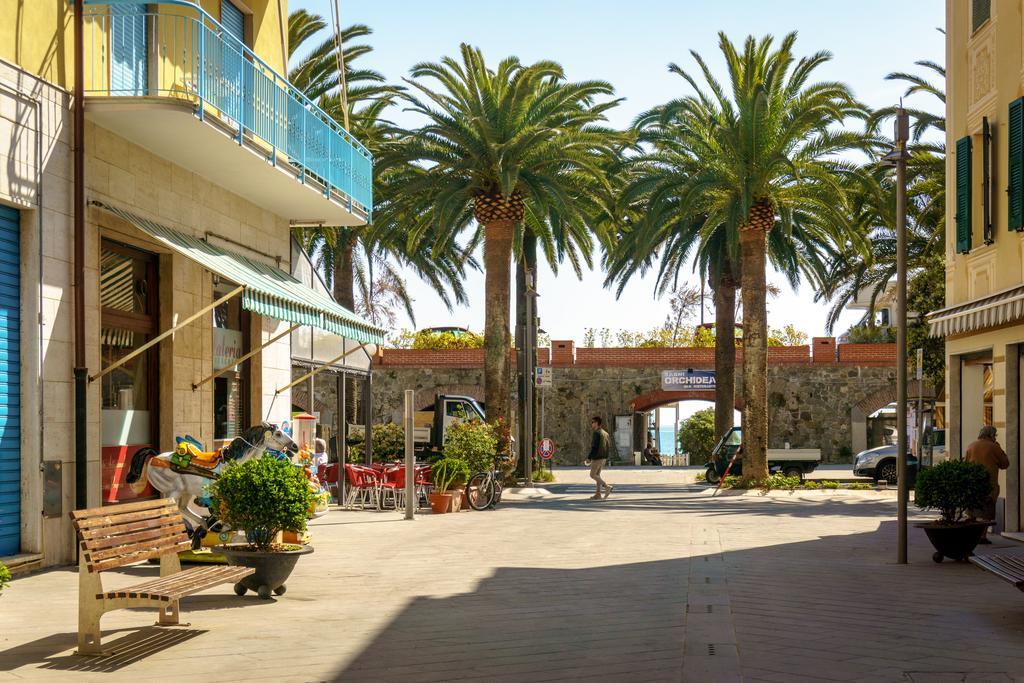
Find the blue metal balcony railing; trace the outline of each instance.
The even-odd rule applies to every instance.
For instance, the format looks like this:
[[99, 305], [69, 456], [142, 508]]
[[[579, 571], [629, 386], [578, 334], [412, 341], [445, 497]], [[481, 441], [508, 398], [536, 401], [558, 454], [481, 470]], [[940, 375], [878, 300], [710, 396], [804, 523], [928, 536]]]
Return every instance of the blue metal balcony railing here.
[[303, 180], [311, 176], [326, 188], [325, 193], [338, 190], [360, 206], [369, 217], [372, 209], [372, 155], [352, 135], [198, 6], [184, 0], [163, 0], [157, 5], [145, 0], [86, 0], [84, 63], [88, 96], [154, 96], [179, 98], [194, 102], [197, 117], [215, 115], [236, 125], [240, 144], [245, 139], [262, 142], [272, 163], [293, 163]]

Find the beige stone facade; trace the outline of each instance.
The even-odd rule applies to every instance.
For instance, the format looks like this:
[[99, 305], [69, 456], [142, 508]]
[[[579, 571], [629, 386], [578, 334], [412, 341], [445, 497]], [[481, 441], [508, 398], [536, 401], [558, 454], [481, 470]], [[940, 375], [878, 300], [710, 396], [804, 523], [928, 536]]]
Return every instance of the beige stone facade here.
[[[104, 308], [101, 269], [111, 247], [138, 256], [157, 280], [135, 274], [128, 280], [128, 298], [144, 297], [159, 309], [146, 311], [149, 338], [208, 308], [215, 301], [218, 275], [94, 202], [119, 209], [287, 273], [292, 261], [291, 222], [349, 212], [353, 226], [365, 221], [365, 215], [351, 216], [352, 204], [288, 161], [268, 165], [267, 145], [230, 129], [239, 122], [220, 120], [215, 109], [202, 118], [186, 98], [136, 97], [126, 105], [109, 97], [87, 97], [85, 132], [85, 351], [88, 373], [94, 376], [110, 364], [110, 308]], [[65, 32], [35, 8], [22, 28], [22, 48], [12, 55], [0, 50], [0, 211], [16, 209], [20, 227], [20, 421], [20, 524], [19, 561], [37, 566], [74, 561], [74, 535], [66, 513], [75, 507], [74, 291], [74, 192], [71, 94], [63, 88], [71, 80], [60, 64], [68, 63]], [[148, 446], [169, 451], [177, 435], [190, 434], [210, 448], [217, 446], [214, 382], [192, 387], [214, 371], [214, 313], [209, 311], [146, 353], [156, 359], [147, 368], [144, 411], [159, 416], [147, 422]], [[292, 324], [252, 312], [240, 316], [242, 354], [280, 336], [250, 359], [239, 402], [249, 424], [291, 419], [292, 337], [284, 333]], [[104, 445], [110, 439], [101, 378], [94, 380], [87, 389], [88, 505], [111, 502], [109, 460]], [[246, 3], [245, 40], [264, 52], [271, 68], [281, 69], [286, 46], [277, 12], [287, 13], [287, 3], [258, 0]], [[62, 49], [39, 66], [41, 45], [53, 43]], [[143, 396], [127, 391], [123, 412], [132, 412]], [[222, 0], [201, 3], [215, 19]], [[164, 116], [171, 128], [149, 123], [149, 116]], [[180, 145], [190, 151], [169, 158], [165, 151]], [[202, 152], [192, 167], [181, 165], [197, 151]], [[222, 282], [230, 291], [247, 282]], [[141, 443], [125, 436], [123, 446]], [[130, 457], [117, 465], [126, 471]], [[0, 461], [0, 486], [5, 464]]]
[[[946, 286], [947, 308], [961, 306], [967, 309], [1003, 311], [997, 299], [1010, 296], [1024, 283], [1024, 233], [1010, 228], [1008, 211], [1009, 107], [1024, 94], [1024, 27], [1021, 0], [994, 0], [990, 3], [947, 0], [947, 213]], [[1024, 321], [1012, 315], [1008, 318], [980, 315], [964, 329], [946, 335], [949, 448], [953, 456], [961, 456], [983, 425], [992, 424], [999, 430], [999, 439], [1010, 457], [1011, 467], [1000, 476], [1002, 494], [998, 515], [1003, 529], [1021, 531], [1021, 355], [1024, 351]], [[969, 162], [971, 171], [970, 248], [965, 254], [957, 239], [957, 142], [969, 136], [973, 147]], [[992, 211], [990, 228], [985, 225], [985, 201]], [[988, 143], [991, 162], [986, 170], [983, 150]], [[983, 134], [986, 122], [992, 134], [989, 144]], [[986, 198], [986, 175], [991, 187]]]

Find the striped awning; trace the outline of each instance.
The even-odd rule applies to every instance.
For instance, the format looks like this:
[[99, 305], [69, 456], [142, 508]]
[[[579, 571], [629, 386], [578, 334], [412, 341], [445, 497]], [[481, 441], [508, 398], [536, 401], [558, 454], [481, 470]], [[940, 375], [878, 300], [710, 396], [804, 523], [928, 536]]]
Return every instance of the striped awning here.
[[383, 344], [386, 331], [364, 320], [326, 295], [311, 288], [284, 271], [241, 255], [215, 247], [206, 242], [117, 207], [94, 201], [92, 203], [127, 221], [171, 249], [230, 281], [245, 287], [241, 295], [243, 307], [250, 311], [294, 324], [313, 326], [349, 339], [368, 344]]
[[1024, 286], [1018, 286], [976, 300], [938, 310], [928, 315], [929, 331], [930, 336], [939, 337], [970, 332], [1018, 321], [1024, 320]]

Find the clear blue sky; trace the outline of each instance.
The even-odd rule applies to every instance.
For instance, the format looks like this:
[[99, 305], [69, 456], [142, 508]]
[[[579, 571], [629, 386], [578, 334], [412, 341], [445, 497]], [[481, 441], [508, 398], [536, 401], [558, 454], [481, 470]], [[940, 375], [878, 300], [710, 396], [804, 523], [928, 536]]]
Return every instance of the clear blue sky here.
[[[718, 71], [721, 66], [716, 34], [722, 29], [736, 42], [751, 33], [781, 35], [796, 29], [799, 55], [823, 49], [833, 52], [834, 60], [818, 71], [818, 78], [846, 81], [861, 100], [874, 107], [896, 103], [904, 88], [883, 78], [888, 72], [913, 70], [915, 60], [944, 61], [944, 38], [936, 29], [944, 26], [944, 3], [940, 0], [860, 0], [856, 2], [793, 0], [702, 0], [641, 0], [629, 3], [606, 0], [521, 0], [515, 3], [445, 0], [430, 2], [356, 2], [341, 0], [342, 24], [365, 23], [375, 31], [368, 39], [376, 50], [361, 62], [382, 72], [392, 81], [406, 75], [411, 64], [457, 53], [459, 42], [477, 44], [492, 63], [512, 53], [525, 61], [552, 59], [563, 64], [570, 79], [603, 79], [611, 82], [625, 102], [610, 114], [611, 123], [622, 127], [647, 108], [685, 92], [685, 81], [667, 71], [669, 61], [692, 68], [691, 50], [696, 50]], [[618, 300], [602, 286], [601, 272], [587, 273], [581, 282], [567, 269], [556, 276], [544, 267], [539, 275], [542, 296], [539, 303], [542, 327], [554, 338], [581, 340], [585, 327], [648, 328], [663, 321], [668, 304], [653, 299], [653, 281], [635, 279]], [[408, 282], [416, 302], [417, 327], [456, 324], [483, 329], [483, 276], [477, 272], [467, 279], [472, 303], [449, 314], [438, 298], [412, 275]], [[770, 325], [793, 324], [810, 335], [823, 334], [827, 306], [812, 303], [813, 293], [805, 289], [793, 293], [780, 277], [771, 277], [784, 293], [769, 303]], [[330, 0], [290, 0], [290, 10], [304, 7], [330, 20]], [[859, 316], [846, 314], [837, 333]], [[932, 106], [923, 99], [917, 106]]]

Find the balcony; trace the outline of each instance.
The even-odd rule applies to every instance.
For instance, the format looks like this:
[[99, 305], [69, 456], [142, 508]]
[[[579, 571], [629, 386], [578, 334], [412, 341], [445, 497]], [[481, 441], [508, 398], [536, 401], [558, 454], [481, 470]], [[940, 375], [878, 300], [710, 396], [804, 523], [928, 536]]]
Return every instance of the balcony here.
[[190, 170], [268, 210], [293, 221], [339, 226], [362, 225], [370, 220], [372, 209], [372, 157], [365, 147], [201, 8], [184, 0], [162, 0], [158, 5], [138, 0], [85, 0], [84, 62], [87, 118], [175, 164]]

